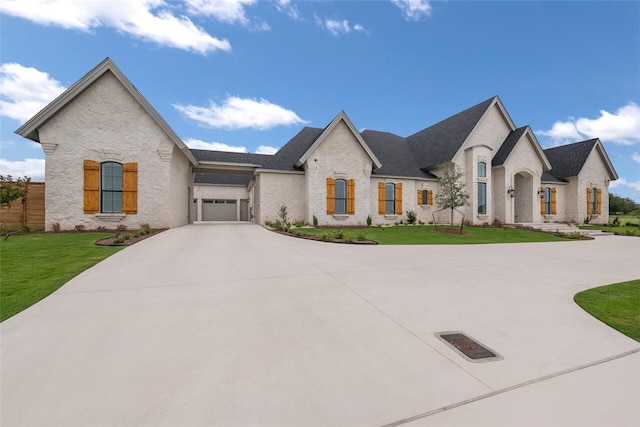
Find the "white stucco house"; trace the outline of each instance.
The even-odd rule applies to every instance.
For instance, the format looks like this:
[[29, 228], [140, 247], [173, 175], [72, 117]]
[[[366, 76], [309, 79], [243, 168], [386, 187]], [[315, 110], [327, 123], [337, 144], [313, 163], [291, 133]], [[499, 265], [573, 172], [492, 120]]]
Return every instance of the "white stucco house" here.
[[252, 221], [260, 224], [277, 219], [280, 206], [286, 205], [290, 219], [312, 222], [314, 215], [320, 225], [354, 226], [366, 224], [368, 216], [374, 224], [390, 224], [406, 219], [406, 211], [413, 210], [420, 221], [440, 220], [449, 213], [439, 212], [434, 203], [442, 170], [453, 162], [464, 175], [465, 189], [470, 195], [468, 206], [462, 208], [466, 221], [475, 224], [565, 222], [581, 223], [589, 216], [593, 223], [608, 223], [608, 183], [619, 178], [599, 138], [543, 150], [529, 126], [516, 127], [498, 96], [496, 96], [406, 137], [370, 129], [359, 133], [345, 112], [341, 112], [324, 128], [304, 127], [274, 155], [266, 155], [189, 149], [165, 121], [108, 57], [15, 132], [41, 144], [46, 156], [46, 228], [72, 229], [80, 224], [88, 229], [124, 225], [132, 229], [144, 224], [159, 228], [168, 228], [201, 221]]

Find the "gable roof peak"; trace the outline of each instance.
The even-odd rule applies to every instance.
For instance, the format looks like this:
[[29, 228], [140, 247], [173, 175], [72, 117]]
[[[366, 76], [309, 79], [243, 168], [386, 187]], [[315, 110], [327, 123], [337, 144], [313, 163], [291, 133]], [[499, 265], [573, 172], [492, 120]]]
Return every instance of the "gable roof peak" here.
[[368, 146], [347, 115], [342, 109], [335, 118], [328, 124], [310, 147], [295, 164], [296, 167], [300, 167], [311, 155], [335, 128], [341, 121], [345, 123], [355, 138], [373, 162], [374, 169], [382, 167], [382, 165], [375, 155]]
[[181, 151], [193, 165], [197, 165], [197, 161], [191, 152], [181, 139], [117, 66], [110, 57], [107, 57], [51, 102], [14, 132], [19, 135], [40, 143], [38, 130], [52, 118], [97, 81], [106, 73], [110, 72], [139, 104], [159, 127], [164, 131], [167, 136]]

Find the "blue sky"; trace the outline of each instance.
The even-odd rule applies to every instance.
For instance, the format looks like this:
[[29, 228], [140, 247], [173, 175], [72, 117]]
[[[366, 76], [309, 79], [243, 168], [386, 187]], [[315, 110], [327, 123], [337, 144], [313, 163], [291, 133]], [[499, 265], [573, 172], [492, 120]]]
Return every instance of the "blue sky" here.
[[45, 155], [39, 146], [14, 134], [14, 130], [108, 55], [190, 147], [269, 153], [283, 145], [304, 126], [324, 127], [343, 109], [359, 130], [372, 129], [408, 135], [498, 94], [517, 126], [530, 125], [544, 148], [600, 136], [621, 179], [611, 184], [613, 192], [640, 202], [640, 2], [594, 1], [502, 1], [494, 2], [402, 0], [377, 1], [135, 0], [3, 0], [0, 4], [0, 174], [27, 175], [42, 181]]

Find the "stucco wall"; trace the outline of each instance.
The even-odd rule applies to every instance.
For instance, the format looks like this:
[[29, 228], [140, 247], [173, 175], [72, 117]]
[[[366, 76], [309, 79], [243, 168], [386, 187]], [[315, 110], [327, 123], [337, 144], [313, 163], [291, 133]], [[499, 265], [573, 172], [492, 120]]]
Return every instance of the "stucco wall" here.
[[[55, 222], [64, 230], [80, 225], [88, 229], [94, 229], [100, 226], [114, 228], [121, 224], [135, 229], [145, 222], [156, 228], [166, 228], [180, 223], [177, 213], [173, 214], [169, 200], [184, 182], [175, 181], [175, 190], [171, 189], [171, 155], [174, 145], [164, 132], [151, 118], [109, 71], [39, 129], [40, 138], [46, 155], [46, 229], [51, 230]], [[99, 161], [138, 162], [138, 214], [109, 216], [83, 213], [83, 163], [85, 159]], [[184, 163], [177, 160], [175, 170], [185, 169]], [[188, 198], [184, 196], [177, 197], [183, 205]]]
[[[507, 214], [505, 222], [509, 223], [520, 222], [544, 222], [544, 218], [540, 215], [540, 211], [538, 191], [540, 187], [540, 181], [543, 169], [543, 165], [534, 148], [533, 143], [525, 133], [516, 144], [503, 166], [505, 174], [505, 210]], [[510, 188], [516, 189], [515, 198], [507, 197], [506, 192]], [[519, 173], [524, 178], [516, 184], [516, 177]]]
[[175, 227], [187, 224], [189, 219], [189, 205], [191, 198], [190, 190], [192, 186], [192, 175], [190, 172], [190, 162], [177, 146], [173, 145], [173, 154], [171, 159], [170, 178], [170, 192], [167, 202], [170, 208], [170, 227]]
[[[340, 121], [322, 143], [317, 147], [308, 160], [303, 166], [306, 172], [306, 197], [308, 208], [305, 219], [311, 223], [313, 215], [317, 216], [319, 225], [365, 225], [367, 217], [370, 213], [370, 179], [372, 167], [372, 161], [344, 121]], [[338, 179], [355, 179], [355, 215], [328, 215], [326, 201], [326, 181], [328, 177]]]
[[609, 214], [608, 185], [611, 178], [600, 155], [595, 147], [594, 147], [578, 176], [577, 189], [577, 197], [578, 217], [574, 220], [581, 223], [587, 216], [587, 202], [586, 189], [591, 187], [602, 188], [602, 202], [600, 215], [592, 214], [591, 224], [607, 224], [609, 220]]
[[490, 107], [471, 133], [465, 143], [461, 148], [461, 152], [470, 147], [483, 144], [491, 148], [495, 154], [511, 131], [510, 126], [499, 110], [498, 106], [495, 104]]
[[256, 191], [256, 197], [257, 211], [260, 214], [256, 221], [263, 225], [267, 221], [274, 221], [279, 219], [279, 212], [282, 205], [286, 205], [289, 221], [302, 220], [308, 221], [306, 217], [305, 201], [303, 196], [304, 192], [304, 184], [305, 178], [302, 173], [281, 173], [259, 172], [259, 198]]

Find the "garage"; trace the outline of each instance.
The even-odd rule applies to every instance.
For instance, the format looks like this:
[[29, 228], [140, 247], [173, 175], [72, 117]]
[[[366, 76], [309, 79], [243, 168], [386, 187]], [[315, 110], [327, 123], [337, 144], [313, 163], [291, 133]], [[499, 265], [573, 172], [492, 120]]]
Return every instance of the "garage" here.
[[202, 199], [202, 221], [237, 221], [237, 200], [227, 199]]

